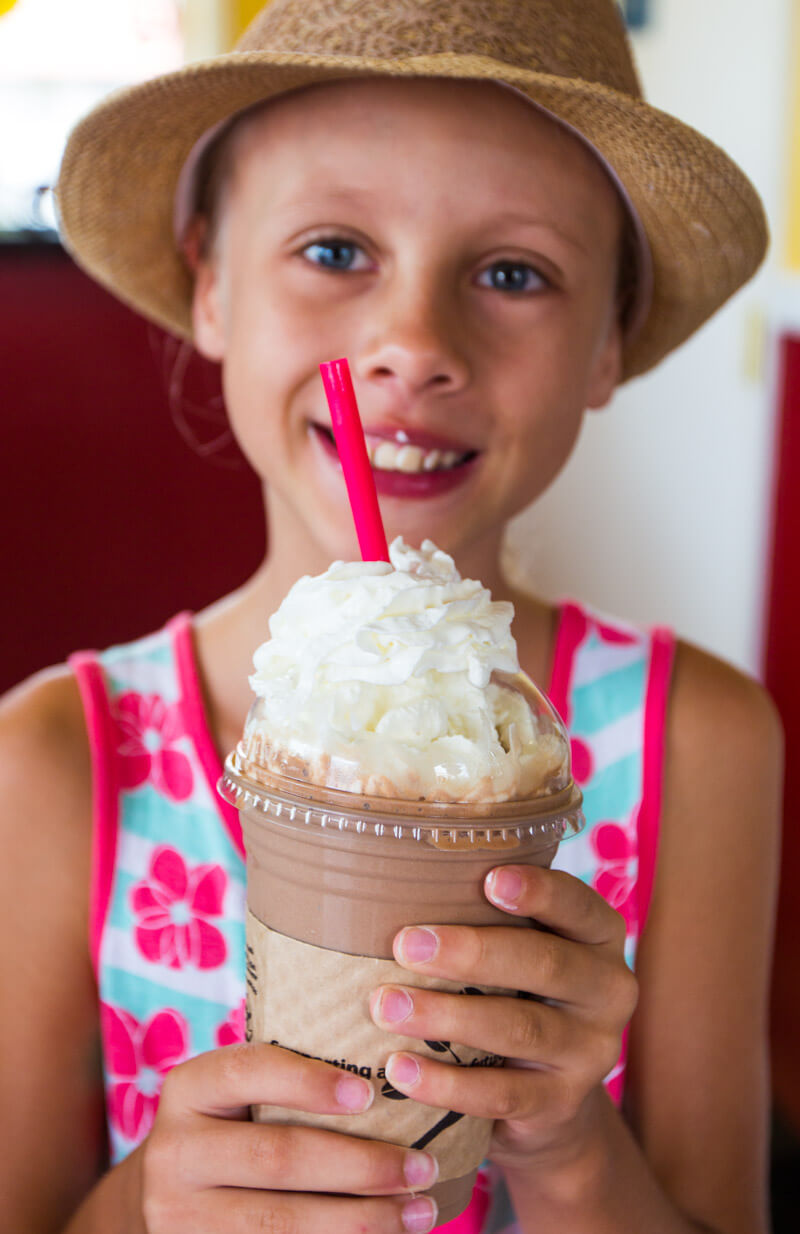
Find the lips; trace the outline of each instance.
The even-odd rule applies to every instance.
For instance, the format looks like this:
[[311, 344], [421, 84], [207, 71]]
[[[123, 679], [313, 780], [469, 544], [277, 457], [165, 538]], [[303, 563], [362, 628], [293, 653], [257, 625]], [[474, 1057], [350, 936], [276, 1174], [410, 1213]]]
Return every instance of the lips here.
[[[449, 491], [468, 478], [480, 454], [472, 447], [421, 430], [370, 428], [365, 433], [366, 446], [378, 492], [390, 496], [402, 496], [418, 498], [438, 495]], [[326, 455], [338, 462], [338, 454], [331, 429], [327, 425], [312, 422], [311, 426]]]

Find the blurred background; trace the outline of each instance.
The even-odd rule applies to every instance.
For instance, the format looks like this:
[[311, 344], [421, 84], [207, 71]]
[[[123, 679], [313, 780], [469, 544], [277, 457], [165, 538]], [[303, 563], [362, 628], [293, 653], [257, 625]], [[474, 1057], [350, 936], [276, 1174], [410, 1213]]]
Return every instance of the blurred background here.
[[[508, 568], [548, 596], [577, 595], [611, 613], [664, 624], [767, 682], [782, 712], [788, 743], [784, 860], [773, 1004], [775, 1111], [773, 1182], [776, 1234], [800, 1229], [800, 927], [800, 899], [791, 893], [800, 872], [797, 790], [800, 785], [800, 426], [800, 0], [626, 0], [623, 6], [649, 101], [697, 127], [725, 148], [753, 179], [765, 203], [773, 234], [772, 253], [756, 279], [682, 349], [651, 374], [622, 389], [609, 410], [591, 415], [570, 466], [543, 499], [516, 521], [508, 541]], [[191, 352], [117, 303], [76, 269], [59, 245], [51, 191], [67, 132], [78, 117], [111, 90], [229, 47], [261, 5], [245, 0], [0, 0], [0, 411], [4, 427], [0, 461], [0, 567], [5, 599], [0, 617], [0, 690], [80, 646], [100, 646], [138, 636], [183, 608], [199, 608], [245, 579], [265, 548], [257, 484], [229, 440], [217, 373]]]

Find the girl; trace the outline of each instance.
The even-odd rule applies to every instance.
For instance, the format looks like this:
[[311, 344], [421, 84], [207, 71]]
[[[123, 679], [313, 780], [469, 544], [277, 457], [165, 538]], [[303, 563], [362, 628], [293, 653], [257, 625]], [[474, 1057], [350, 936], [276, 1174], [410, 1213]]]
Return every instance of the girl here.
[[[211, 608], [130, 646], [77, 658], [27, 683], [6, 701], [2, 717], [4, 970], [16, 1009], [1, 1020], [6, 1129], [3, 1193], [7, 1227], [33, 1233], [423, 1232], [435, 1226], [433, 1156], [359, 1139], [359, 1115], [373, 1098], [369, 1082], [266, 1045], [242, 1045], [244, 867], [236, 820], [213, 792], [222, 756], [237, 741], [248, 706], [250, 656], [290, 584], [358, 552], [318, 371], [320, 360], [349, 355], [389, 536], [432, 537], [499, 598], [513, 600], [521, 664], [548, 689], [572, 728], [575, 773], [584, 786], [588, 821], [583, 837], [563, 845], [553, 871], [507, 866], [484, 890], [505, 912], [538, 919], [547, 931], [451, 928], [401, 931], [395, 953], [405, 968], [509, 989], [509, 998], [479, 999], [384, 986], [371, 999], [374, 1021], [420, 1039], [447, 1038], [507, 1056], [505, 1069], [467, 1071], [409, 1054], [394, 1055], [389, 1077], [411, 1099], [496, 1119], [487, 1168], [455, 1231], [765, 1234], [766, 1073], [763, 1029], [776, 863], [781, 738], [773, 707], [756, 684], [698, 650], [567, 605], [556, 609], [508, 586], [498, 565], [505, 523], [544, 491], [570, 455], [586, 409], [606, 406], [620, 380], [651, 367], [751, 275], [765, 249], [764, 221], [744, 176], [708, 141], [641, 102], [625, 36], [612, 0], [461, 0], [275, 0], [248, 32], [238, 52], [127, 91], [102, 106], [75, 131], [65, 159], [59, 192], [66, 242], [101, 282], [222, 364], [227, 411], [241, 447], [264, 481], [270, 555], [249, 583]], [[352, 1114], [352, 1136], [246, 1122], [250, 1102]], [[106, 1123], [112, 1166], [101, 1174]]]

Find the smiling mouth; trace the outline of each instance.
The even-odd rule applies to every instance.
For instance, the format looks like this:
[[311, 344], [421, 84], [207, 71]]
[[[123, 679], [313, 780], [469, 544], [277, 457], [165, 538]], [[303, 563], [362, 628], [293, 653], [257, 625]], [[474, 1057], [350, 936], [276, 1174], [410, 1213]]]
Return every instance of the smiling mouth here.
[[[400, 473], [406, 475], [430, 475], [443, 472], [451, 472], [473, 461], [479, 455], [477, 450], [460, 450], [449, 448], [427, 447], [407, 441], [399, 441], [375, 436], [365, 433], [365, 442], [370, 463], [374, 471]], [[336, 450], [335, 438], [331, 429], [324, 425], [312, 422], [311, 426], [329, 449]]]

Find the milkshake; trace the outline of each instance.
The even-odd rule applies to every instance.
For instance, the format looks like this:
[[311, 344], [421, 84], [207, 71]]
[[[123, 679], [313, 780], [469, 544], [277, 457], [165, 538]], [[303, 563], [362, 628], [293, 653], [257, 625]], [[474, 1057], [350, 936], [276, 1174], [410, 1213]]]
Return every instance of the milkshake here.
[[[329, 1061], [373, 1080], [377, 1098], [358, 1124], [358, 1134], [427, 1149], [439, 1159], [440, 1179], [433, 1191], [443, 1224], [465, 1208], [491, 1133], [491, 1122], [423, 1106], [390, 1088], [383, 1069], [390, 1052], [408, 1049], [462, 1066], [499, 1066], [503, 1058], [453, 1043], [423, 1042], [379, 1030], [368, 1015], [369, 994], [383, 983], [427, 986], [473, 996], [498, 991], [418, 976], [399, 967], [392, 958], [392, 939], [402, 927], [415, 924], [530, 925], [495, 909], [482, 893], [485, 874], [502, 863], [549, 865], [562, 838], [581, 828], [580, 795], [571, 777], [567, 733], [550, 703], [519, 670], [510, 604], [494, 602], [480, 583], [460, 577], [451, 558], [427, 541], [416, 551], [397, 539], [390, 548], [391, 562], [336, 563], [320, 577], [299, 579], [270, 621], [270, 639], [256, 651], [251, 685], [256, 695], [240, 744], [227, 761], [222, 790], [240, 809], [247, 853], [248, 907], [248, 1036]], [[257, 1107], [253, 1116], [353, 1132], [353, 1120]]]

